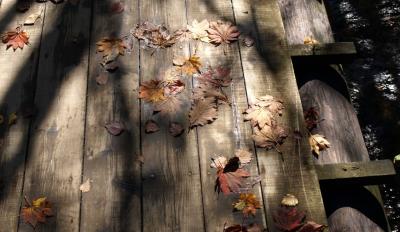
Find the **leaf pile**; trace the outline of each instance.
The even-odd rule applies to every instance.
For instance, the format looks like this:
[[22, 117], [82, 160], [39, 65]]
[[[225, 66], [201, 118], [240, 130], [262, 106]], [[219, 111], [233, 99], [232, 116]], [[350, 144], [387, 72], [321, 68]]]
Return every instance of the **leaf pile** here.
[[250, 121], [254, 131], [252, 137], [256, 145], [256, 146], [268, 149], [275, 148], [278, 152], [277, 146], [281, 145], [284, 141], [287, 136], [285, 129], [279, 125], [277, 121], [277, 117], [282, 115], [282, 110], [284, 109], [283, 102], [269, 95], [265, 95], [265, 96], [257, 98], [256, 102], [250, 106], [251, 107], [244, 112], [244, 121]]
[[[284, 232], [322, 232], [326, 227], [326, 226], [318, 224], [312, 221], [306, 221], [306, 215], [304, 211], [299, 211], [296, 206], [289, 206], [281, 205], [275, 212], [273, 215], [274, 222], [277, 229]], [[285, 197], [289, 195], [295, 197], [288, 193]], [[282, 202], [285, 200], [283, 198]]]
[[28, 45], [29, 43], [29, 36], [26, 32], [22, 30], [22, 27], [18, 26], [15, 30], [4, 33], [1, 37], [1, 39], [4, 44], [6, 44], [6, 49], [9, 49], [11, 46], [15, 52], [19, 47], [22, 50], [24, 47], [24, 45]]
[[189, 120], [190, 128], [193, 128], [197, 126], [202, 126], [206, 124], [210, 123], [216, 120], [218, 115], [218, 107], [219, 103], [223, 102], [227, 103], [229, 102], [228, 98], [221, 88], [229, 86], [231, 81], [230, 74], [230, 69], [220, 66], [214, 69], [210, 67], [208, 68], [197, 77], [198, 82], [199, 82], [193, 91], [192, 104], [189, 114]]
[[51, 205], [49, 201], [47, 201], [46, 197], [36, 198], [31, 204], [25, 197], [25, 205], [22, 209], [21, 212], [21, 216], [24, 222], [31, 225], [34, 229], [36, 227], [37, 223], [45, 223], [47, 217], [53, 216]]

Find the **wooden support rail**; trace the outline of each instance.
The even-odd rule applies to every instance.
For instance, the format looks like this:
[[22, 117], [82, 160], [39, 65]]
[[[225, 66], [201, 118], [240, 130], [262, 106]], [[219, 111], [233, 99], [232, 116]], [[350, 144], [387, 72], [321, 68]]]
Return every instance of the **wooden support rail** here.
[[328, 183], [347, 184], [368, 185], [372, 185], [386, 183], [392, 179], [396, 174], [396, 172], [392, 163], [390, 160], [377, 160], [379, 161], [361, 162], [342, 163], [334, 164], [327, 164], [315, 165], [316, 170], [318, 175], [318, 178], [321, 183]]
[[357, 52], [355, 46], [353, 42], [339, 42], [335, 43], [327, 43], [311, 45], [300, 44], [292, 45], [288, 45], [288, 52], [292, 57], [294, 61], [307, 61], [315, 63], [315, 62], [320, 63], [344, 63], [348, 62], [352, 60], [356, 57]]

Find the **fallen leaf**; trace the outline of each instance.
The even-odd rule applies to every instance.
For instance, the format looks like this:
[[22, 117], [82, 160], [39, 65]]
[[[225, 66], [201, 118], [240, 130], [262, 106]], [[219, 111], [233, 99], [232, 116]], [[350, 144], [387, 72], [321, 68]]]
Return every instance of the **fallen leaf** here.
[[25, 198], [25, 205], [21, 210], [21, 216], [24, 222], [31, 225], [34, 229], [39, 221], [39, 223], [44, 223], [46, 222], [46, 218], [51, 216], [53, 215], [50, 202], [46, 201], [46, 197], [42, 197], [35, 200], [31, 203]]
[[136, 26], [132, 31], [131, 29], [131, 34], [138, 39], [143, 41], [145, 46], [148, 47], [157, 49], [162, 48], [166, 48], [171, 46], [176, 43], [179, 38], [179, 33], [175, 34], [176, 33], [170, 33], [168, 29], [165, 26], [161, 25], [156, 25], [146, 21], [146, 22], [141, 23], [136, 25]]
[[279, 207], [279, 208], [273, 215], [273, 217], [275, 225], [279, 230], [287, 232], [293, 232], [300, 228], [303, 224], [303, 222], [305, 218], [305, 212], [301, 211], [298, 211], [296, 207]]
[[8, 48], [12, 47], [14, 51], [19, 48], [22, 50], [24, 47], [24, 45], [28, 45], [29, 43], [29, 35], [24, 31], [23, 31], [21, 27], [17, 27], [14, 31], [9, 31], [2, 35], [1, 38], [2, 42], [8, 46], [6, 46], [7, 48], [5, 49], [10, 49]]
[[105, 125], [105, 127], [110, 134], [116, 136], [117, 136], [123, 133], [124, 129], [124, 127], [122, 123], [115, 121], [116, 122], [112, 122]]
[[125, 9], [125, 5], [123, 1], [116, 1], [118, 2], [113, 2], [111, 5], [110, 9], [111, 13], [115, 14], [122, 13]]
[[305, 111], [304, 112], [304, 117], [307, 129], [310, 131], [317, 127], [317, 125], [319, 121], [319, 114], [316, 108], [315, 107], [311, 107]]
[[197, 78], [200, 83], [207, 84], [211, 85], [216, 88], [228, 87], [232, 81], [232, 79], [230, 76], [231, 70], [228, 68], [223, 66], [219, 66], [214, 69], [210, 67], [204, 72], [200, 74]]
[[210, 123], [216, 120], [218, 115], [217, 112], [217, 106], [215, 100], [212, 98], [206, 98], [204, 99], [196, 99], [194, 100], [191, 108], [189, 114], [189, 122], [190, 126], [188, 127], [192, 128], [198, 126], [202, 126], [206, 124]]
[[225, 93], [223, 92], [222, 88], [216, 88], [214, 85], [203, 83], [194, 88], [193, 93], [193, 99], [199, 99], [214, 98], [216, 99], [218, 103], [225, 103], [230, 104], [229, 100]]
[[107, 64], [117, 59], [119, 55], [124, 55], [125, 53], [126, 46], [123, 41], [122, 39], [116, 38], [111, 38], [105, 37], [96, 43], [97, 47], [97, 52], [99, 52], [103, 53], [103, 60], [102, 65]]
[[224, 168], [218, 168], [217, 175], [217, 177], [215, 185], [215, 191], [218, 193], [222, 192], [225, 194], [236, 193], [240, 193], [240, 189], [245, 185], [244, 180], [244, 178], [246, 178], [250, 177], [250, 173], [241, 168], [239, 168], [239, 158], [237, 157], [232, 157], [228, 162]]
[[91, 187], [91, 181], [89, 177], [84, 183], [80, 185], [80, 188], [81, 192], [85, 193], [90, 191]]
[[311, 37], [305, 37], [303, 41], [305, 45], [314, 45], [319, 44], [319, 41], [316, 40]]
[[184, 132], [184, 128], [180, 123], [172, 122], [169, 127], [169, 131], [171, 135], [175, 137], [179, 136]]
[[250, 106], [250, 108], [246, 110], [244, 114], [245, 114], [244, 119], [245, 121], [250, 120], [253, 127], [257, 126], [260, 128], [264, 127], [264, 125], [271, 125], [275, 121], [274, 117], [277, 115], [281, 115], [284, 108], [283, 103], [281, 100], [276, 99], [273, 97], [269, 95], [265, 95], [265, 96], [257, 98], [256, 102]]
[[260, 208], [261, 208], [260, 202], [257, 199], [254, 193], [241, 193], [239, 198], [238, 201], [233, 204], [234, 210], [241, 211], [244, 216], [247, 217], [251, 215], [255, 216], [256, 214], [256, 210]]
[[316, 223], [312, 221], [307, 221], [305, 225], [300, 228], [297, 232], [323, 232], [326, 227], [327, 229], [327, 226]]
[[41, 14], [39, 13], [34, 13], [30, 15], [25, 19], [24, 24], [25, 25], [34, 25], [37, 20], [41, 17]]
[[210, 23], [210, 28], [207, 29], [208, 35], [209, 38], [211, 43], [213, 43], [217, 45], [222, 44], [229, 44], [234, 41], [238, 40], [240, 33], [237, 27], [232, 25], [232, 22], [214, 21]]
[[188, 58], [182, 57], [177, 57], [173, 59], [173, 63], [175, 66], [179, 66], [181, 71], [185, 74], [189, 76], [200, 72], [200, 69], [202, 65], [200, 61], [200, 57], [196, 56], [196, 53]]
[[108, 74], [103, 72], [99, 74], [96, 78], [96, 83], [99, 85], [105, 85], [108, 81]]
[[180, 80], [173, 80], [169, 81], [164, 81], [164, 93], [166, 96], [171, 95], [175, 95], [181, 93], [185, 88], [185, 84]]
[[272, 149], [273, 148], [277, 149], [277, 146], [283, 143], [285, 138], [287, 137], [287, 135], [284, 129], [275, 122], [274, 122], [270, 125], [266, 125], [261, 129], [257, 128], [259, 127], [254, 127], [254, 133], [252, 136], [256, 146], [268, 149]]
[[208, 30], [210, 25], [208, 21], [208, 20], [205, 19], [200, 22], [199, 22], [195, 19], [194, 21], [193, 19], [192, 25], [188, 25], [187, 27], [190, 32], [191, 32], [192, 36], [192, 38], [196, 40], [200, 40], [204, 42], [210, 42], [210, 38], [209, 40], [207, 29]]
[[244, 165], [250, 163], [252, 159], [252, 153], [247, 150], [242, 149], [238, 149], [237, 151], [236, 149], [235, 156], [239, 158], [241, 164]]
[[151, 81], [146, 81], [141, 84], [139, 90], [139, 98], [140, 98], [148, 102], [155, 103], [164, 101], [166, 98], [164, 95], [164, 89], [163, 84], [161, 81], [157, 80], [149, 80]]
[[162, 101], [159, 101], [154, 104], [154, 110], [153, 108], [154, 113], [159, 113], [162, 115], [174, 115], [181, 111], [182, 109], [182, 104], [183, 106], [182, 100], [175, 95], [171, 95], [167, 97]]
[[160, 130], [158, 124], [153, 120], [147, 120], [145, 124], [145, 133], [152, 133], [156, 132]]
[[17, 113], [14, 112], [9, 115], [8, 124], [10, 126], [17, 123], [17, 119], [18, 119]]
[[330, 147], [330, 143], [329, 142], [323, 135], [315, 134], [314, 135], [310, 134], [309, 141], [310, 147], [311, 145], [311, 150], [314, 154], [319, 155], [321, 150], [322, 151], [325, 150]]
[[226, 157], [224, 156], [219, 156], [216, 158], [211, 158], [212, 161], [210, 167], [215, 168], [220, 168], [224, 169], [228, 162], [228, 161]]

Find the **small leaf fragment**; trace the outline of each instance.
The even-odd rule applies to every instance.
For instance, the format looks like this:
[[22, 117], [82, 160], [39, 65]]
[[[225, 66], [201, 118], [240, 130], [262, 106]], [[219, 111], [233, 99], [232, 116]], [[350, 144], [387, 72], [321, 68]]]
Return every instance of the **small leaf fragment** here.
[[172, 136], [177, 137], [181, 135], [184, 131], [184, 127], [179, 123], [173, 122], [170, 124], [169, 131]]
[[123, 133], [124, 129], [124, 128], [123, 124], [117, 121], [116, 121], [109, 123], [105, 125], [105, 127], [110, 134], [116, 136], [117, 136]]
[[34, 25], [37, 20], [41, 17], [41, 14], [39, 13], [34, 13], [30, 15], [25, 19], [24, 24], [25, 25]]
[[153, 120], [147, 120], [145, 124], [145, 133], [153, 133], [159, 131], [159, 127], [157, 123]]
[[39, 223], [44, 223], [46, 222], [46, 218], [52, 216], [53, 214], [50, 202], [48, 202], [46, 197], [42, 197], [35, 200], [31, 203], [30, 203], [25, 199], [25, 205], [21, 210], [21, 216], [24, 222], [31, 225], [34, 229], [39, 221]]
[[85, 193], [90, 191], [91, 187], [91, 181], [89, 177], [84, 183], [80, 185], [80, 188], [81, 192]]
[[215, 168], [220, 168], [224, 169], [228, 162], [228, 161], [226, 157], [224, 156], [219, 156], [216, 158], [211, 158], [212, 161], [210, 167]]
[[242, 149], [238, 149], [237, 151], [236, 149], [235, 156], [239, 158], [241, 164], [244, 165], [250, 163], [252, 159], [252, 153], [247, 150]]
[[312, 135], [312, 133], [309, 138], [309, 143], [311, 147], [311, 150], [314, 154], [319, 155], [321, 150], [322, 151], [325, 150], [330, 147], [330, 143], [329, 142], [323, 135], [316, 134]]

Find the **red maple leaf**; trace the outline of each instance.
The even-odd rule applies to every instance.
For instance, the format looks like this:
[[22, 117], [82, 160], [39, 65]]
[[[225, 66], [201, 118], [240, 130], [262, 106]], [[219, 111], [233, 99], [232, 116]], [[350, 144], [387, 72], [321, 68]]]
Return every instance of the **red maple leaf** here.
[[239, 168], [240, 165], [238, 157], [233, 157], [228, 161], [227, 165], [223, 168], [219, 167], [217, 173], [217, 177], [215, 185], [215, 191], [219, 193], [222, 192], [225, 194], [235, 193], [239, 193], [240, 189], [243, 185], [243, 178], [245, 178], [250, 177], [250, 173], [249, 173], [243, 169]]
[[286, 232], [293, 232], [300, 228], [304, 223], [303, 222], [306, 216], [304, 211], [298, 211], [296, 207], [289, 207], [281, 206], [276, 212], [273, 216], [274, 222], [275, 222], [275, 226], [280, 230]]

